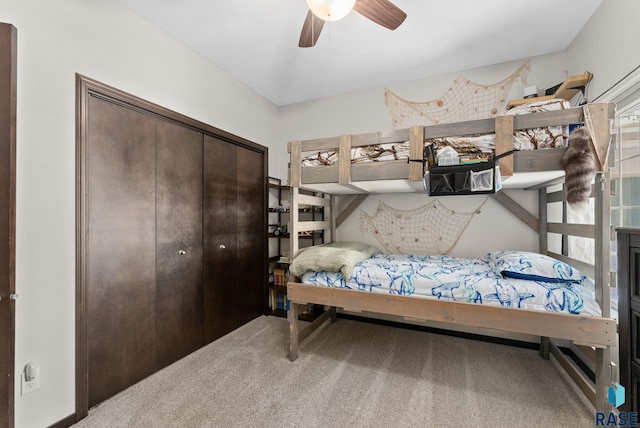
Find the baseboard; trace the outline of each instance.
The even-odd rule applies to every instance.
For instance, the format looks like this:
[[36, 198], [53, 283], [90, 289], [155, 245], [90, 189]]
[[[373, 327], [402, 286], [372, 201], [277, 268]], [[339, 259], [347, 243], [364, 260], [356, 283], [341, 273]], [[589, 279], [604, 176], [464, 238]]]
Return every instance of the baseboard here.
[[76, 414], [75, 413], [73, 414], [68, 416], [49, 426], [48, 428], [66, 428], [70, 427], [76, 423], [77, 422], [76, 418]]

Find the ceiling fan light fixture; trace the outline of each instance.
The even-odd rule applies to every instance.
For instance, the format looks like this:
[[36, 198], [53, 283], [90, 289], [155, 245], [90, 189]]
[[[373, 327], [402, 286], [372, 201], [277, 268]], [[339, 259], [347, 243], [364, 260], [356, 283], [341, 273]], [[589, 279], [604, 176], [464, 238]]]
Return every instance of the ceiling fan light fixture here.
[[346, 16], [353, 8], [357, 0], [306, 0], [309, 9], [319, 18], [325, 21], [336, 21]]

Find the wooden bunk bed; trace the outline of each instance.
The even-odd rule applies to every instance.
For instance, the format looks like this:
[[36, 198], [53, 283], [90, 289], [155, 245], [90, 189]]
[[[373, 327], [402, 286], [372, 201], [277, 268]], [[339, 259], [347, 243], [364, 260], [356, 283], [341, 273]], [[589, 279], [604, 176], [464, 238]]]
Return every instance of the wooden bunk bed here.
[[[374, 293], [304, 284], [293, 276], [286, 286], [290, 304], [288, 318], [290, 326], [289, 359], [294, 362], [298, 355], [300, 342], [329, 319], [336, 321], [336, 308], [356, 312], [370, 312], [401, 317], [411, 321], [430, 321], [540, 336], [540, 354], [547, 359], [551, 352], [599, 412], [612, 409], [607, 401], [607, 390], [612, 381], [611, 355], [617, 348], [616, 322], [610, 315], [609, 274], [610, 230], [610, 198], [607, 162], [610, 138], [610, 123], [615, 113], [613, 104], [588, 104], [579, 108], [517, 116], [500, 116], [490, 119], [383, 132], [293, 142], [289, 143], [290, 161], [290, 184], [292, 188], [290, 230], [290, 257], [295, 257], [299, 251], [298, 233], [309, 231], [324, 231], [328, 242], [335, 242], [335, 230], [368, 194], [410, 191], [423, 191], [424, 164], [419, 162], [395, 161], [354, 164], [349, 160], [352, 147], [410, 140], [410, 159], [423, 159], [425, 138], [488, 133], [496, 133], [496, 155], [511, 151], [514, 130], [548, 126], [584, 123], [591, 129], [599, 166], [591, 196], [595, 199], [595, 225], [589, 225], [548, 222], [548, 204], [564, 203], [565, 191], [548, 191], [550, 186], [562, 183], [563, 172], [559, 163], [564, 148], [515, 152], [498, 160], [505, 188], [523, 188], [538, 192], [539, 210], [537, 218], [502, 192], [491, 195], [530, 227], [539, 233], [539, 252], [570, 264], [594, 280], [597, 301], [601, 309], [602, 317], [586, 316]], [[594, 238], [596, 265], [592, 266], [549, 250], [548, 233]], [[553, 339], [568, 341], [593, 360], [595, 384], [559, 348]], [[303, 153], [337, 149], [339, 158], [338, 165], [301, 168]], [[326, 209], [325, 221], [304, 223], [297, 218], [298, 208], [302, 205], [320, 206]], [[329, 309], [314, 322], [302, 328], [297, 318], [305, 306], [312, 304], [325, 305]], [[359, 194], [341, 214], [335, 213], [335, 196]], [[299, 188], [317, 191], [319, 196], [300, 194]]]

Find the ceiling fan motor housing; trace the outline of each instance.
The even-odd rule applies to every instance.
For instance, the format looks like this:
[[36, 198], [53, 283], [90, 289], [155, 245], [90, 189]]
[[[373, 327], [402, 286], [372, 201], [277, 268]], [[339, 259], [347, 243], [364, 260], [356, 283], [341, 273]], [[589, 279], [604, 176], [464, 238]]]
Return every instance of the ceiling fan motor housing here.
[[308, 7], [316, 16], [325, 21], [336, 21], [346, 16], [353, 8], [357, 0], [306, 0]]

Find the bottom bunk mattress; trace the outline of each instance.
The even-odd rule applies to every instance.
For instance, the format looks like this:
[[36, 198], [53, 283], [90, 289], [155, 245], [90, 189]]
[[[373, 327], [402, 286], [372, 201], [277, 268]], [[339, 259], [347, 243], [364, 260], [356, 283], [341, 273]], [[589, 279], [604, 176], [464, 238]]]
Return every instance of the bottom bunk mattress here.
[[602, 311], [586, 284], [591, 281], [577, 270], [566, 264], [550, 257], [535, 253], [512, 251], [490, 252], [482, 258], [464, 258], [445, 256], [376, 254], [354, 264], [349, 276], [342, 272], [308, 271], [301, 275], [301, 282], [306, 284], [409, 296], [548, 311], [599, 317]]

